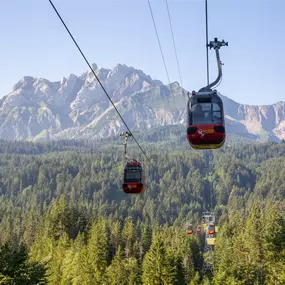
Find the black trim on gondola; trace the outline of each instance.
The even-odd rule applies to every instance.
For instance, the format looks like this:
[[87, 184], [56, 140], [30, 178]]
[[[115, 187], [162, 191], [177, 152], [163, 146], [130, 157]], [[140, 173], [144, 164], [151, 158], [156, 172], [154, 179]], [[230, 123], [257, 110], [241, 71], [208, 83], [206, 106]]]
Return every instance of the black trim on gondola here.
[[225, 127], [223, 126], [214, 126], [214, 128], [216, 132], [225, 133]]
[[187, 135], [193, 134], [197, 131], [197, 127], [188, 127], [187, 130]]

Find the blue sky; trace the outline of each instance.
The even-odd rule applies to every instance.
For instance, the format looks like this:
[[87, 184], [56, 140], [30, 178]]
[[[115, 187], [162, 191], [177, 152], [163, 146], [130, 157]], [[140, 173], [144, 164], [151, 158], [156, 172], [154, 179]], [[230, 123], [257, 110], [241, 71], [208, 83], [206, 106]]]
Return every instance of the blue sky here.
[[[282, 14], [285, 10], [285, 0], [208, 0], [209, 16], [209, 39], [216, 37], [229, 41], [229, 46], [221, 49], [221, 58], [224, 63], [223, 70], [224, 74], [223, 81], [217, 89], [223, 94], [240, 103], [253, 104], [269, 104], [285, 100], [285, 62], [284, 51], [285, 43], [284, 34], [285, 18]], [[130, 65], [142, 70], [153, 78], [162, 80], [164, 83], [168, 83], [155, 34], [148, 6], [147, 0], [53, 0], [55, 4], [78, 41], [90, 62], [96, 62], [99, 67], [112, 68], [118, 63]], [[0, 98], [10, 92], [14, 84], [22, 77], [26, 75], [46, 78], [52, 81], [57, 81], [71, 73], [79, 75], [86, 71], [87, 67], [47, 0], [2, 0], [0, 12], [0, 34], [1, 38], [0, 53]], [[206, 80], [205, 32], [204, 0], [168, 0], [176, 42], [184, 86], [188, 90], [196, 90], [205, 85]], [[152, 0], [151, 2], [163, 48], [171, 81], [179, 80], [166, 8], [165, 0]], [[214, 52], [210, 50], [211, 66], [210, 73], [213, 80], [216, 76], [216, 69]]]

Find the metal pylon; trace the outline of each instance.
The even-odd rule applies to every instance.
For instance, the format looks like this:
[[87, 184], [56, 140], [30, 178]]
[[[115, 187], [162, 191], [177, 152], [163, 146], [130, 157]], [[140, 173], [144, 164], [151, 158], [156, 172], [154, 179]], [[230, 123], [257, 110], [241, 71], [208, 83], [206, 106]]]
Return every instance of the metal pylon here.
[[213, 238], [216, 236], [212, 234], [208, 234], [208, 227], [210, 223], [215, 223], [215, 217], [213, 213], [211, 212], [204, 212], [203, 215], [203, 220], [205, 221], [204, 226], [205, 232], [206, 230], [204, 243], [203, 258], [203, 265], [202, 270], [203, 274], [209, 273], [210, 272], [213, 276], [214, 272], [213, 268], [214, 258], [213, 256], [214, 252], [214, 245], [208, 243], [209, 239]]
[[[213, 188], [210, 192], [211, 198], [210, 212], [203, 212], [204, 227], [205, 233], [204, 247], [203, 254], [203, 262], [202, 273], [205, 274], [210, 273], [214, 275], [214, 245], [210, 244], [208, 244], [208, 239], [215, 238], [215, 235], [209, 234], [208, 233], [208, 227], [210, 223], [215, 223], [215, 217], [213, 212], [213, 202], [212, 204]], [[213, 151], [209, 151], [208, 154], [208, 172], [211, 173], [213, 172], [213, 167], [214, 155]], [[212, 184], [211, 183], [211, 188], [212, 188]]]
[[213, 269], [213, 263], [214, 259], [213, 257], [214, 245], [209, 245], [207, 241], [208, 238], [213, 238], [214, 236], [215, 235], [210, 235], [206, 233], [205, 236], [204, 252], [203, 253], [204, 260], [202, 270], [203, 274], [205, 274], [209, 272], [211, 272], [212, 276], [214, 274]]

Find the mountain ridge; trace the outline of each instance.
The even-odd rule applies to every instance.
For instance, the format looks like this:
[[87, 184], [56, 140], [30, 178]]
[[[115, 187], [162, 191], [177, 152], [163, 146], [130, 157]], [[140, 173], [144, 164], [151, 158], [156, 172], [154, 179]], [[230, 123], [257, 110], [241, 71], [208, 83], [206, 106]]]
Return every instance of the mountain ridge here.
[[[25, 76], [15, 84], [12, 91], [0, 100], [0, 138], [16, 140], [42, 141], [56, 139], [97, 138], [117, 135], [126, 128], [120, 119], [91, 71], [88, 70], [79, 76], [72, 74], [58, 81], [52, 82], [46, 79], [29, 76]], [[92, 67], [111, 98], [127, 123], [130, 129], [142, 131], [157, 126], [186, 124], [186, 110], [187, 90], [182, 91], [178, 82], [174, 82], [169, 85], [165, 85], [159, 80], [153, 79], [142, 71], [126, 65], [118, 64], [113, 69], [100, 68], [94, 63]], [[254, 105], [240, 104], [229, 98], [220, 94], [224, 104], [227, 132], [257, 140], [269, 140], [279, 141], [285, 138], [285, 102], [281, 101], [271, 105]]]

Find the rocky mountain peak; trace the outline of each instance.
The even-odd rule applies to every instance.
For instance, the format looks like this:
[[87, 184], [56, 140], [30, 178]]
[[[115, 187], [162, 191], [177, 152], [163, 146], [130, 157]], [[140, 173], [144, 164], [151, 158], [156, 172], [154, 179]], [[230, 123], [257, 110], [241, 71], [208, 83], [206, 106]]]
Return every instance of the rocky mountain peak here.
[[[124, 130], [123, 125], [91, 71], [88, 70], [80, 76], [72, 74], [56, 82], [51, 82], [47, 79], [25, 76], [15, 85], [11, 93], [2, 98], [0, 108], [0, 137], [8, 139], [43, 140], [66, 138], [94, 138], [115, 135]], [[187, 92], [181, 93], [181, 87], [177, 81], [165, 86], [161, 81], [153, 79], [142, 71], [123, 64], [118, 64], [111, 69], [99, 68], [94, 62], [92, 67], [131, 129], [144, 130], [156, 126], [186, 123], [185, 102]], [[227, 132], [258, 139], [266, 137], [275, 140], [285, 139], [285, 102], [278, 102], [272, 105], [265, 106], [253, 106], [240, 104], [221, 94], [225, 110]]]
[[[95, 71], [99, 68], [98, 67], [96, 63], [92, 63], [91, 66], [94, 71]], [[92, 73], [92, 71], [89, 67], [88, 69], [88, 74], [91, 73]]]
[[13, 91], [15, 91], [19, 89], [20, 88], [31, 88], [36, 80], [37, 80], [36, 78], [29, 76], [24, 76], [23, 78], [18, 81], [19, 82], [15, 84], [13, 88]]

